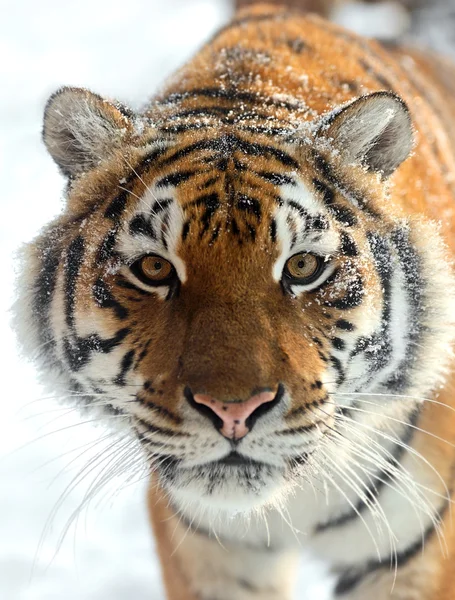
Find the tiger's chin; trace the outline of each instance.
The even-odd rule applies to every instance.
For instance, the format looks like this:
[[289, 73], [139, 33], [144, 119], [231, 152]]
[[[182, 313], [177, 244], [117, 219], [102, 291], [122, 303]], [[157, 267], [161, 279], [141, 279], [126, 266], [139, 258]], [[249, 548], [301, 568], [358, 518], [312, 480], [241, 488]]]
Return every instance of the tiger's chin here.
[[160, 473], [160, 481], [168, 493], [174, 506], [186, 514], [196, 518], [203, 515], [224, 516], [253, 512], [269, 506], [278, 504], [290, 487], [290, 483], [286, 475], [286, 469], [260, 463], [253, 463], [246, 465], [228, 465], [216, 463], [210, 463], [205, 465], [186, 468], [176, 467], [172, 473]]

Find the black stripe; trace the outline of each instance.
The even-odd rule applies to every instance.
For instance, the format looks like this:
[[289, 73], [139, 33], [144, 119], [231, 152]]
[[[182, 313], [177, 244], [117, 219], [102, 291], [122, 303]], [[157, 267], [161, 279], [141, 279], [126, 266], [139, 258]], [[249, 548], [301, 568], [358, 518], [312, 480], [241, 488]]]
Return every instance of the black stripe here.
[[287, 175], [279, 173], [273, 172], [269, 172], [261, 171], [259, 172], [251, 171], [256, 175], [277, 186], [286, 185], [290, 185], [295, 186], [296, 184], [295, 180], [291, 177]]
[[[361, 514], [367, 510], [371, 504], [376, 502], [383, 488], [387, 485], [394, 479], [394, 475], [389, 468], [383, 467], [371, 476], [375, 481], [370, 481], [370, 485], [364, 485], [364, 493], [368, 501], [368, 505], [362, 498], [357, 502], [355, 509], [351, 509], [339, 516], [323, 523], [318, 524], [314, 529], [314, 533], [318, 534], [334, 528], [341, 527], [359, 518], [359, 514]], [[417, 410], [413, 410], [409, 418], [409, 424], [405, 426], [402, 436], [395, 442], [393, 450], [389, 451], [389, 454], [386, 459], [386, 464], [392, 467], [399, 467], [402, 459], [415, 433], [415, 428], [420, 412]], [[338, 413], [347, 416], [351, 414], [348, 407], [344, 410], [339, 409]]]
[[65, 319], [68, 326], [72, 328], [74, 324], [74, 314], [76, 287], [80, 269], [83, 261], [85, 249], [85, 243], [82, 236], [78, 236], [73, 239], [68, 248], [65, 259]]
[[189, 434], [181, 431], [165, 428], [159, 427], [144, 420], [136, 416], [135, 415], [135, 420], [143, 427], [149, 432], [155, 434], [157, 433], [165, 436], [172, 437], [190, 437]]
[[333, 204], [335, 195], [332, 189], [331, 189], [325, 184], [322, 181], [315, 178], [313, 180], [313, 184], [317, 192], [321, 194], [324, 202], [329, 208]]
[[214, 228], [210, 239], [209, 244], [210, 245], [214, 243], [218, 237], [222, 226], [219, 222]]
[[122, 386], [126, 385], [126, 379], [125, 381], [126, 376], [131, 369], [133, 364], [135, 352], [134, 350], [130, 350], [123, 356], [120, 367], [120, 371], [114, 381], [116, 385]]
[[250, 196], [243, 194], [239, 194], [239, 198], [237, 202], [237, 208], [243, 211], [248, 212], [254, 214], [259, 222], [261, 221], [261, 206], [260, 201]]
[[407, 344], [405, 357], [397, 367], [394, 374], [390, 377], [386, 384], [388, 388], [396, 392], [403, 391], [408, 383], [410, 370], [414, 364], [417, 356], [419, 342], [423, 332], [422, 315], [425, 309], [424, 296], [425, 282], [422, 276], [422, 269], [421, 260], [410, 240], [408, 230], [401, 228], [392, 233], [391, 239], [398, 256], [399, 264], [404, 274], [406, 293], [409, 308], [408, 317], [409, 324], [407, 334]]
[[334, 218], [341, 224], [345, 226], [353, 226], [357, 224], [358, 220], [356, 216], [350, 208], [341, 205], [335, 202], [329, 209]]
[[154, 216], [166, 210], [171, 203], [173, 202], [173, 198], [168, 198], [164, 199], [156, 200], [151, 208], [151, 215]]
[[352, 257], [358, 255], [358, 251], [357, 246], [351, 236], [347, 232], [342, 232], [340, 236], [341, 245], [340, 247], [340, 251], [342, 255]]
[[216, 212], [220, 207], [219, 197], [217, 193], [214, 192], [209, 194], [203, 195], [197, 198], [188, 205], [191, 206], [197, 206], [195, 207], [203, 206], [205, 210], [203, 214], [200, 219], [203, 226], [199, 235], [203, 236], [209, 229], [211, 220]]
[[299, 204], [295, 201], [291, 200], [286, 200], [286, 204], [299, 213], [301, 217], [307, 221], [311, 220], [310, 219], [310, 216], [306, 209]]
[[150, 218], [148, 218], [143, 214], [139, 214], [133, 218], [129, 225], [129, 233], [134, 236], [137, 235], [143, 235], [152, 239], [156, 241], [156, 234], [153, 228], [152, 223]]
[[126, 206], [128, 196], [129, 192], [123, 189], [121, 193], [112, 200], [108, 206], [105, 211], [104, 216], [114, 221], [118, 221], [124, 213]]
[[263, 96], [257, 93], [252, 93], [239, 90], [233, 87], [223, 89], [221, 88], [196, 88], [183, 92], [179, 92], [173, 93], [166, 97], [155, 102], [159, 105], [176, 103], [186, 99], [191, 99], [200, 97], [222, 99], [237, 103], [248, 103], [260, 106], [275, 106], [291, 110], [303, 107], [303, 103], [297, 100], [293, 102], [289, 102], [281, 100], [275, 100], [273, 97]]
[[340, 319], [336, 321], [335, 326], [340, 329], [343, 330], [348, 331], [352, 331], [356, 328], [355, 327], [352, 323], [344, 319]]
[[350, 353], [351, 358], [361, 353], [364, 354], [368, 362], [368, 369], [370, 378], [389, 365], [392, 357], [393, 349], [393, 343], [390, 331], [391, 309], [391, 299], [392, 289], [391, 282], [393, 275], [393, 263], [390, 246], [387, 240], [375, 233], [369, 232], [367, 238], [377, 271], [380, 278], [383, 297], [383, 305], [379, 330], [370, 336], [359, 338], [354, 348]]
[[380, 73], [374, 69], [372, 65], [370, 65], [363, 59], [359, 59], [360, 66], [364, 69], [366, 73], [374, 78], [380, 85], [383, 88], [392, 92], [394, 89], [391, 83], [384, 74]]
[[323, 156], [313, 150], [313, 158], [315, 166], [323, 176], [325, 180], [329, 183], [349, 200], [353, 201], [361, 209], [370, 216], [375, 217], [381, 216], [377, 212], [366, 203], [365, 199], [358, 191], [348, 187], [335, 173], [330, 165]]
[[[51, 352], [54, 345], [51, 341], [52, 337], [51, 332], [51, 326], [49, 316], [49, 310], [54, 294], [57, 278], [58, 268], [61, 256], [61, 251], [57, 234], [59, 230], [55, 229], [48, 232], [49, 240], [52, 240], [52, 246], [48, 245], [42, 247], [38, 244], [39, 255], [41, 258], [41, 262], [38, 275], [34, 284], [33, 307], [33, 312], [35, 317], [39, 317], [34, 320], [39, 327], [39, 332], [41, 347], [46, 351]], [[46, 238], [46, 244], [50, 243]]]
[[111, 338], [102, 338], [97, 334], [92, 334], [84, 338], [75, 336], [71, 338], [67, 337], [63, 339], [64, 352], [69, 366], [72, 371], [78, 371], [88, 363], [91, 352], [109, 353], [121, 343], [130, 332], [129, 328], [123, 328], [117, 332], [117, 334]]
[[[402, 568], [413, 558], [422, 551], [435, 532], [434, 524], [430, 523], [423, 533], [420, 533], [418, 539], [404, 550], [394, 555], [384, 558], [381, 562], [377, 560], [368, 561], [363, 567], [347, 569], [340, 577], [334, 591], [336, 596], [340, 596], [348, 593], [360, 585], [363, 579], [369, 575], [381, 569], [389, 569], [396, 564], [396, 568]], [[450, 502], [446, 501], [438, 512], [434, 515], [436, 519], [440, 521], [447, 509]]]
[[123, 321], [128, 315], [128, 310], [114, 298], [108, 285], [99, 277], [94, 284], [92, 289], [95, 300], [97, 304], [100, 308], [109, 308], [114, 310], [116, 317]]
[[117, 235], [118, 231], [118, 227], [112, 227], [103, 239], [103, 240], [99, 247], [97, 252], [96, 259], [97, 263], [105, 263], [115, 255], [115, 248]]
[[339, 387], [345, 380], [345, 372], [341, 362], [337, 357], [331, 355], [330, 357], [330, 361], [332, 365], [336, 370], [338, 373], [336, 383]]
[[166, 175], [157, 181], [154, 185], [159, 188], [170, 186], [176, 187], [190, 179], [194, 175], [199, 173], [201, 171], [190, 170], [192, 171], [183, 171]]
[[184, 224], [182, 230], [182, 240], [185, 241], [189, 233], [190, 229], [190, 222], [188, 219]]
[[345, 341], [342, 339], [338, 337], [336, 337], [332, 339], [332, 344], [334, 348], [341, 351], [345, 349]]
[[278, 435], [290, 435], [302, 433], [307, 432], [315, 428], [316, 428], [320, 426], [318, 425], [325, 424], [324, 421], [319, 421], [306, 425], [300, 426], [295, 428], [278, 431], [275, 433]]
[[272, 242], [275, 243], [277, 239], [277, 227], [276, 220], [273, 218], [272, 217], [270, 224], [270, 234]]
[[289, 49], [297, 54], [302, 54], [304, 51], [309, 49], [307, 43], [303, 41], [300, 37], [296, 37], [298, 38], [294, 38], [285, 40], [286, 45], [290, 48]]
[[336, 300], [328, 300], [324, 302], [324, 305], [329, 307], [334, 308], [341, 310], [346, 310], [354, 308], [358, 306], [362, 303], [364, 294], [364, 288], [362, 280], [359, 276], [349, 284], [349, 288], [344, 298]]
[[138, 293], [139, 294], [145, 296], [149, 296], [150, 293], [136, 286], [121, 276], [120, 275], [116, 282], [116, 286], [126, 289], [131, 290]]
[[357, 218], [350, 208], [341, 205], [335, 202], [335, 195], [332, 189], [331, 189], [319, 179], [313, 179], [313, 183], [318, 193], [322, 194], [323, 200], [328, 209], [332, 215], [337, 221], [346, 226], [354, 226], [357, 222]]
[[236, 151], [241, 151], [250, 156], [271, 156], [285, 166], [295, 169], [299, 169], [299, 164], [295, 159], [285, 152], [272, 146], [258, 143], [254, 143], [248, 142], [232, 134], [226, 134], [215, 139], [201, 140], [188, 145], [176, 151], [169, 156], [163, 158], [161, 162], [161, 166], [168, 165], [173, 163], [180, 159], [188, 156], [194, 152], [202, 150], [212, 150], [219, 154], [225, 159]]
[[[136, 398], [139, 403], [146, 408], [151, 410], [170, 420], [174, 423], [178, 425], [182, 423], [182, 419], [164, 407], [156, 404], [152, 402], [147, 398], [147, 399], [142, 398], [141, 396], [137, 395]], [[148, 393], [153, 393], [150, 389]]]

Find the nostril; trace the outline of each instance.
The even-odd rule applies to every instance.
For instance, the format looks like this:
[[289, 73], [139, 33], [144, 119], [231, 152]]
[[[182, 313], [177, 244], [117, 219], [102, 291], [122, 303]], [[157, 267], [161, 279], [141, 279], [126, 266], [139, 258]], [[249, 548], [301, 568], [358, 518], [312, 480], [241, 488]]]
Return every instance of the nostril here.
[[187, 385], [184, 390], [184, 395], [189, 404], [202, 415], [210, 419], [214, 425], [216, 429], [220, 430], [223, 426], [223, 420], [214, 412], [207, 406], [196, 402], [193, 394], [190, 388]]
[[184, 394], [188, 401], [196, 410], [210, 419], [221, 434], [230, 439], [239, 439], [243, 437], [251, 430], [257, 419], [272, 409], [279, 403], [283, 396], [284, 392], [284, 387], [280, 383], [277, 392], [273, 392], [269, 390], [259, 391], [245, 401], [240, 401], [222, 402], [211, 396], [206, 394], [193, 394], [189, 388], [185, 388]]
[[257, 420], [262, 416], [271, 411], [274, 407], [278, 405], [282, 399], [284, 395], [284, 386], [280, 383], [278, 386], [277, 391], [271, 401], [262, 404], [258, 406], [246, 420], [246, 424], [250, 432]]

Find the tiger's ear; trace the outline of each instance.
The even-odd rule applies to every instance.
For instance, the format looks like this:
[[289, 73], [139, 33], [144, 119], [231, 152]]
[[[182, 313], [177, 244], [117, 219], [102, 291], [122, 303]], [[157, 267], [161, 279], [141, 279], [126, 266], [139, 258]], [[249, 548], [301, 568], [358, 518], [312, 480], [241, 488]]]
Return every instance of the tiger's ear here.
[[133, 114], [120, 105], [115, 105], [99, 96], [81, 88], [63, 87], [50, 97], [45, 108], [43, 130], [43, 139], [47, 149], [63, 173], [69, 177], [73, 177], [91, 169], [108, 156], [133, 130]]
[[413, 146], [413, 131], [411, 119], [408, 108], [404, 101], [395, 94], [387, 92], [376, 92], [358, 99], [346, 106], [332, 113], [323, 119], [317, 131], [317, 136], [328, 140], [331, 146], [340, 153], [342, 162], [346, 164], [358, 163], [363, 165], [369, 170], [381, 173], [385, 177], [389, 177], [408, 156]]

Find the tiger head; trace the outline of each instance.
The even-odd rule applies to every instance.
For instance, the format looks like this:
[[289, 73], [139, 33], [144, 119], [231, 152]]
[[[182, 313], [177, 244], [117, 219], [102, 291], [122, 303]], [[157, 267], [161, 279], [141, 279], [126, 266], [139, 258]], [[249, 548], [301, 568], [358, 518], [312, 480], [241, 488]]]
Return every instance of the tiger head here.
[[125, 424], [139, 440], [147, 459], [176, 506], [194, 502], [213, 509], [248, 510], [278, 501], [297, 482], [341, 459], [344, 438], [360, 444], [345, 422], [357, 420], [377, 426], [399, 396], [401, 413], [407, 418], [416, 407], [415, 396], [423, 396], [442, 382], [447, 366], [452, 278], [437, 228], [422, 219], [405, 219], [390, 195], [390, 177], [412, 150], [413, 132], [408, 108], [397, 96], [383, 92], [370, 94], [274, 137], [231, 125], [177, 130], [157, 125], [153, 115], [141, 116], [82, 89], [64, 88], [51, 97], [45, 112], [44, 143], [68, 180], [65, 211], [27, 247], [18, 313], [24, 346], [36, 357], [45, 375], [55, 374], [66, 392], [88, 407]]

